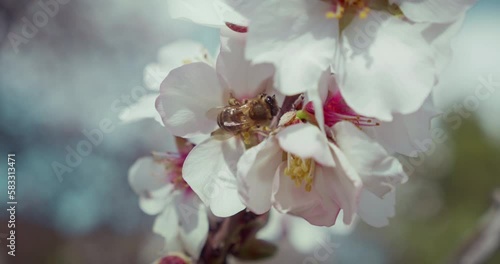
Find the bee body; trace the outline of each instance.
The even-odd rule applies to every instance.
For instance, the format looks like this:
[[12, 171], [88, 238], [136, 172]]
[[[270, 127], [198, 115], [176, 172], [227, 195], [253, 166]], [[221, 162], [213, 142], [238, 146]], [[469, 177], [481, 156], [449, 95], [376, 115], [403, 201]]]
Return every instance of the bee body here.
[[230, 105], [223, 108], [217, 117], [217, 122], [220, 128], [225, 131], [236, 135], [245, 132], [247, 132], [254, 128], [258, 128], [269, 124], [273, 117], [276, 116], [279, 110], [274, 96], [267, 96], [266, 94], [262, 94], [257, 97], [252, 99], [246, 100], [242, 104], [235, 100], [230, 100]]
[[247, 123], [247, 117], [239, 107], [235, 106], [227, 106], [218, 114], [217, 122], [220, 128], [227, 132], [231, 133], [236, 134], [240, 131], [243, 131], [245, 128], [245, 123]]

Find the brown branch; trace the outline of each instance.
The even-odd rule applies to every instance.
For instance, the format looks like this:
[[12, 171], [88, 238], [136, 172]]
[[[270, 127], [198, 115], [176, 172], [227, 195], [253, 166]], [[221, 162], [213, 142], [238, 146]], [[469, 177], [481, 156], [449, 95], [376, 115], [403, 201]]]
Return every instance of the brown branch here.
[[219, 225], [209, 232], [209, 236], [198, 261], [198, 264], [223, 264], [227, 263], [227, 258], [231, 253], [236, 253], [241, 246], [245, 244], [248, 239], [253, 238], [257, 231], [267, 223], [268, 214], [258, 216], [250, 212], [243, 211], [235, 215], [224, 219]]

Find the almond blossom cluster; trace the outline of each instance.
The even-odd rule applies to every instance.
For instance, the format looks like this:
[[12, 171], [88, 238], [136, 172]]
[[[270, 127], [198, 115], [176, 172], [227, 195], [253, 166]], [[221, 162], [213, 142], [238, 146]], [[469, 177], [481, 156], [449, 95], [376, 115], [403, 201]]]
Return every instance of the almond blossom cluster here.
[[[413, 145], [416, 140], [428, 138], [431, 118], [438, 114], [433, 107], [431, 92], [451, 55], [449, 41], [459, 30], [466, 11], [474, 4], [473, 0], [174, 0], [168, 0], [170, 16], [220, 29], [220, 50], [214, 57], [200, 44], [186, 40], [173, 43], [160, 51], [159, 62], [148, 66], [145, 71], [145, 83], [152, 91], [151, 95], [130, 109], [125, 121], [135, 120], [139, 117], [156, 118], [179, 142], [179, 154], [166, 153], [140, 159], [130, 170], [130, 183], [140, 197], [141, 208], [148, 214], [158, 215], [153, 230], [165, 238], [166, 253], [182, 252], [198, 263], [222, 263], [228, 254], [248, 260], [248, 245], [265, 246], [254, 234], [264, 226], [270, 211], [303, 219], [313, 226], [352, 225], [358, 218], [375, 227], [385, 226], [394, 215], [395, 188], [409, 178], [395, 155], [417, 156], [419, 150]], [[211, 259], [216, 250], [219, 262]], [[170, 259], [185, 259], [173, 254]]]

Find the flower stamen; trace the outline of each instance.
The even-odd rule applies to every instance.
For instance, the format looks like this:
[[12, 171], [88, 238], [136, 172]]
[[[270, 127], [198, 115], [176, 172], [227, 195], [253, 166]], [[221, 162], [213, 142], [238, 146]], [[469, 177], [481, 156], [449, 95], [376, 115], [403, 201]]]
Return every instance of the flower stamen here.
[[190, 187], [182, 177], [182, 168], [185, 160], [187, 156], [187, 153], [177, 154], [179, 153], [165, 153], [153, 152], [153, 157], [155, 161], [161, 163], [165, 168], [168, 173], [167, 174], [166, 180], [172, 184], [176, 190], [180, 190], [189, 191]]
[[[326, 125], [330, 127], [339, 122], [344, 121], [349, 121], [358, 127], [377, 126], [381, 125], [377, 121], [376, 123], [376, 119], [360, 115], [350, 108], [342, 97], [339, 91], [337, 93], [327, 99], [327, 100], [323, 107], [324, 117], [324, 121]], [[314, 115], [314, 109], [311, 102], [306, 105], [305, 110], [306, 111]]]
[[305, 186], [305, 190], [309, 193], [312, 189], [312, 185], [314, 180], [314, 176], [315, 162], [311, 158], [303, 159], [291, 153], [287, 153], [287, 166], [284, 171], [284, 174], [290, 177], [297, 187], [300, 187], [304, 182]]
[[341, 19], [346, 11], [346, 10], [350, 9], [354, 9], [357, 11], [358, 15], [361, 19], [365, 19], [368, 15], [371, 9], [367, 6], [364, 0], [331, 0], [331, 5], [330, 9], [325, 14], [326, 19]]

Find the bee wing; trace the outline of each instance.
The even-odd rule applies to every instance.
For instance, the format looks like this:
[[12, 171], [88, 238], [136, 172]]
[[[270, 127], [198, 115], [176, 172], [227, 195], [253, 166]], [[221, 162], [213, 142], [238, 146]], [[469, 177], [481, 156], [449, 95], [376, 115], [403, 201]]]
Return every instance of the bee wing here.
[[223, 105], [222, 107], [218, 107], [212, 108], [207, 111], [205, 115], [208, 119], [216, 121], [218, 117], [218, 116], [222, 111], [224, 109]]
[[220, 129], [218, 129], [211, 133], [211, 137], [212, 137], [217, 140], [226, 140], [230, 138], [234, 135], [225, 131], [224, 130], [219, 128]]

